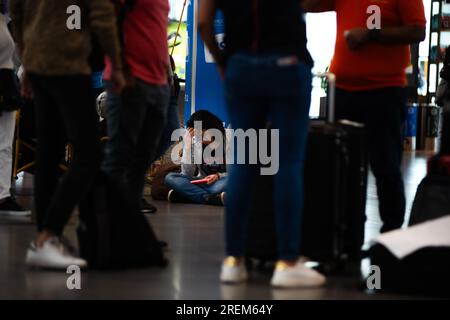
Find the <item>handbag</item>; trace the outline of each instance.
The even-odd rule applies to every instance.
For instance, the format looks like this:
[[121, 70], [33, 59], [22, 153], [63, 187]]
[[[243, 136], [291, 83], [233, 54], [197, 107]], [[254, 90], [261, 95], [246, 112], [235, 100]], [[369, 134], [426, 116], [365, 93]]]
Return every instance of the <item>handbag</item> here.
[[20, 92], [20, 86], [19, 81], [13, 69], [0, 69], [0, 114], [3, 112], [9, 112], [18, 110], [22, 106], [23, 102]]

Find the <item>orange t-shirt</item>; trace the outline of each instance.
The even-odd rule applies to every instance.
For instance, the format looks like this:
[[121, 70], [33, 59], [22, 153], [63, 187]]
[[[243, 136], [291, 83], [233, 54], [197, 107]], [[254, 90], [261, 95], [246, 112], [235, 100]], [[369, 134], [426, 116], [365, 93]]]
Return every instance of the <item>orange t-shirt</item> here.
[[394, 86], [406, 86], [407, 82], [405, 69], [410, 65], [410, 50], [409, 45], [392, 45], [388, 46], [375, 43], [371, 43], [355, 51], [351, 51], [347, 45], [344, 32], [355, 28], [367, 28], [367, 22], [372, 13], [367, 13], [369, 5], [377, 5], [381, 10], [381, 28], [395, 27], [412, 25], [417, 26], [426, 26], [424, 7], [422, 0], [323, 0], [325, 10], [332, 10], [337, 12], [337, 34], [335, 51], [330, 70], [337, 75], [337, 87], [345, 90], [354, 91], [370, 90]]

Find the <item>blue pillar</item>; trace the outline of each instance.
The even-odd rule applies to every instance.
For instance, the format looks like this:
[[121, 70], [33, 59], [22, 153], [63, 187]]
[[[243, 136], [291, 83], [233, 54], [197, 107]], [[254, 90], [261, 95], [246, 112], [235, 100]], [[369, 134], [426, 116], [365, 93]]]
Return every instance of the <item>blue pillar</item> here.
[[[188, 51], [186, 63], [186, 89], [184, 118], [186, 122], [193, 112], [203, 109], [211, 111], [228, 125], [228, 118], [225, 107], [223, 83], [217, 71], [216, 64], [212, 61], [208, 51], [207, 51], [198, 31], [197, 22], [198, 5], [201, 0], [190, 0], [188, 7], [187, 27], [188, 39]], [[224, 27], [224, 21], [222, 16], [219, 12], [215, 20], [216, 37], [219, 41], [221, 47], [223, 47]]]

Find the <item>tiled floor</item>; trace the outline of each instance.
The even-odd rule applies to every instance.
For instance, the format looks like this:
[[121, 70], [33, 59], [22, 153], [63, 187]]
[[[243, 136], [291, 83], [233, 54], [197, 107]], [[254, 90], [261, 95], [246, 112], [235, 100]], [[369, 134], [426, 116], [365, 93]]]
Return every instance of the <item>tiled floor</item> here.
[[[350, 278], [330, 278], [326, 287], [321, 289], [297, 290], [274, 290], [269, 287], [270, 275], [252, 273], [250, 282], [244, 285], [234, 286], [219, 285], [218, 278], [223, 249], [223, 208], [193, 205], [169, 204], [165, 202], [155, 202], [158, 208], [158, 214], [149, 217], [161, 238], [167, 240], [171, 246], [168, 255], [170, 262], [168, 269], [144, 269], [119, 272], [86, 272], [82, 274], [82, 289], [71, 291], [66, 288], [67, 275], [63, 272], [56, 272], [29, 270], [24, 265], [24, 257], [28, 243], [34, 236], [34, 226], [29, 218], [15, 218], [0, 216], [0, 299], [382, 299], [391, 298], [400, 299], [408, 297], [393, 295], [369, 294], [358, 289], [358, 280]], [[426, 156], [422, 154], [406, 153], [404, 168], [408, 203], [410, 207], [418, 184], [425, 174], [426, 166]], [[373, 177], [369, 181], [367, 211], [368, 216], [366, 237], [367, 241], [376, 234], [380, 224], [377, 212], [376, 193]], [[31, 177], [27, 176], [18, 182], [21, 203], [29, 206], [32, 201], [32, 191], [29, 187]], [[67, 228], [67, 235], [75, 242], [74, 223]]]

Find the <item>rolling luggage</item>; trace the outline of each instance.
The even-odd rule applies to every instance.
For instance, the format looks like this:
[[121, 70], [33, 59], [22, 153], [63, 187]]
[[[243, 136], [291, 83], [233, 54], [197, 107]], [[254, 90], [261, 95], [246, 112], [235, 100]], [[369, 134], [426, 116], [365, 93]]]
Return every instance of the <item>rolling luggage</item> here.
[[79, 218], [80, 222], [77, 231], [81, 257], [88, 261], [89, 268], [98, 269], [119, 269], [133, 267], [159, 266], [163, 267], [167, 265], [159, 242], [151, 226], [144, 216], [135, 210], [130, 209], [123, 197], [113, 186], [106, 176], [99, 174], [95, 185], [84, 200], [79, 205], [80, 214]]
[[[347, 261], [359, 262], [361, 257], [361, 250], [364, 240], [365, 213], [368, 167], [368, 158], [365, 144], [364, 127], [360, 124], [345, 122], [335, 123], [334, 118], [334, 76], [330, 74], [319, 75], [328, 78], [329, 84], [329, 106], [327, 122], [316, 121], [311, 123], [307, 147], [305, 165], [305, 198], [304, 209], [302, 217], [301, 234], [301, 254], [320, 263], [323, 272], [327, 273], [335, 271]], [[256, 185], [249, 214], [247, 245], [246, 255], [249, 261], [257, 261], [261, 266], [268, 262], [272, 262], [277, 259], [275, 226], [274, 226], [272, 197], [273, 185], [273, 176], [259, 176]]]

